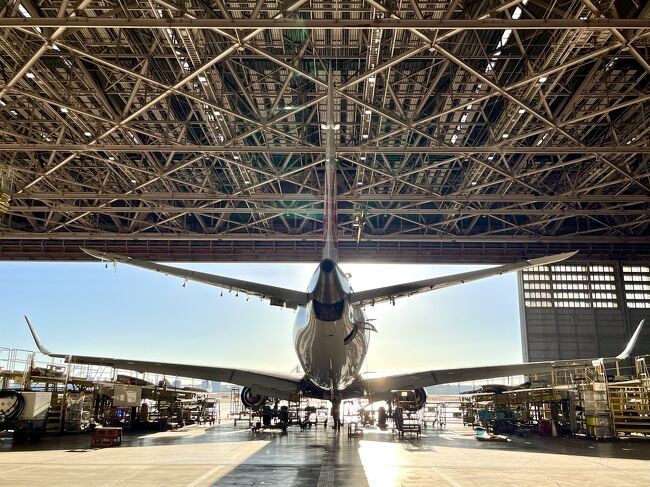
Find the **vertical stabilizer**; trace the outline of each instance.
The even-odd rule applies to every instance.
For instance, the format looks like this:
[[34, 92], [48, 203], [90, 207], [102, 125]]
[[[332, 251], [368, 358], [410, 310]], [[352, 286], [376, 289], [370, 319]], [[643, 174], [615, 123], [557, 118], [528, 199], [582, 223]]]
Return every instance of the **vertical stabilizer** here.
[[337, 229], [337, 217], [336, 212], [337, 206], [336, 161], [335, 140], [336, 130], [340, 127], [335, 123], [334, 114], [334, 85], [331, 67], [328, 74], [327, 110], [326, 117], [326, 123], [321, 126], [325, 128], [326, 142], [325, 179], [324, 198], [324, 232], [323, 259], [331, 259], [337, 262], [338, 258]]

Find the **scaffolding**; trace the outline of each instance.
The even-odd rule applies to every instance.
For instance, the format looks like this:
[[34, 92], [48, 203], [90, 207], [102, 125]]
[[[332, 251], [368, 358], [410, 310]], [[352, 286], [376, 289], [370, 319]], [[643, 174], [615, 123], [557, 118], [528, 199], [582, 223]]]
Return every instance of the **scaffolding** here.
[[[201, 392], [194, 386], [195, 380], [187, 379], [193, 386], [181, 387], [179, 378], [175, 378], [174, 383], [179, 387], [173, 387], [165, 377], [158, 374], [137, 373], [119, 370], [104, 366], [69, 363], [27, 350], [0, 348], [0, 389], [20, 391], [29, 390], [50, 393], [50, 403], [45, 425], [46, 433], [79, 433], [92, 429], [97, 425], [122, 427], [126, 429], [163, 429], [196, 422], [214, 424], [220, 422], [220, 400], [216, 394]], [[135, 393], [129, 403], [117, 398], [122, 392], [124, 396], [127, 390]]]
[[[549, 383], [542, 387], [486, 392], [474, 392], [460, 396], [463, 424], [474, 427], [482, 427], [497, 433], [527, 433], [532, 430], [544, 435], [576, 434], [598, 439], [606, 439], [629, 435], [650, 435], [650, 382], [647, 371], [646, 357], [637, 357], [634, 367], [625, 367], [617, 361], [612, 369], [606, 369], [602, 359], [587, 367], [563, 366], [554, 368]], [[630, 375], [622, 375], [627, 370]]]
[[237, 387], [232, 387], [230, 391], [230, 409], [229, 418], [233, 420], [234, 426], [237, 426], [237, 422], [247, 423], [247, 427], [252, 427], [252, 423], [253, 425], [251, 410], [243, 405], [240, 398], [241, 390]]

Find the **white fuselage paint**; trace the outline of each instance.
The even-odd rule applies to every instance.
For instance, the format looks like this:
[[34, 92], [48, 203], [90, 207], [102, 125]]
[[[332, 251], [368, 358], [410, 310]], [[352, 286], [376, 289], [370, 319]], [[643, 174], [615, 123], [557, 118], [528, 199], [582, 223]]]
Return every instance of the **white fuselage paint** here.
[[[314, 299], [305, 306], [298, 307], [294, 324], [294, 343], [296, 352], [307, 378], [320, 388], [336, 393], [345, 389], [358, 379], [367, 352], [369, 332], [363, 327], [367, 320], [361, 307], [350, 304], [349, 299], [351, 290], [347, 278], [337, 266], [336, 271], [345, 292], [343, 313], [340, 318], [334, 321], [326, 321], [318, 319], [314, 307]], [[310, 293], [314, 290], [320, 271], [320, 266], [314, 274], [308, 289]], [[355, 326], [360, 328], [352, 336]]]

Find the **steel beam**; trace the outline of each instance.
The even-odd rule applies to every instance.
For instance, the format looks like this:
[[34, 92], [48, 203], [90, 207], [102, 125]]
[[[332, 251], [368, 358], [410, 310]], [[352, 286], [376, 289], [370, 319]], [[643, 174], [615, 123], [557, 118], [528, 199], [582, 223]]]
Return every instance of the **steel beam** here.
[[248, 18], [236, 19], [196, 19], [185, 17], [179, 17], [164, 19], [134, 18], [84, 17], [42, 18], [5, 17], [0, 19], [0, 28], [37, 28], [99, 29], [104, 28], [127, 29], [186, 29], [190, 30], [203, 29], [237, 30], [242, 29], [370, 29], [470, 30], [502, 30], [506, 29], [527, 30], [607, 30], [611, 29], [628, 30], [650, 29], [650, 20], [642, 19], [520, 19], [516, 20], [491, 18], [468, 20], [450, 19], [446, 20], [428, 19], [397, 19], [393, 18], [373, 19], [298, 19], [291, 18], [259, 19]]
[[[263, 241], [267, 242], [278, 241], [292, 242], [296, 236], [276, 233], [259, 234], [251, 233], [231, 233], [213, 234], [191, 233], [184, 232], [176, 233], [131, 233], [103, 232], [99, 234], [92, 232], [68, 232], [52, 233], [9, 231], [0, 231], [0, 240], [64, 240], [87, 241], [130, 241], [134, 240], [149, 241], [222, 241], [245, 242]], [[596, 243], [629, 243], [650, 244], [650, 236], [592, 235], [563, 235], [549, 236], [527, 235], [407, 235], [403, 234], [391, 235], [372, 235], [364, 233], [364, 242], [384, 242], [415, 243], [423, 242], [434, 243], [508, 243], [549, 243], [553, 244]], [[304, 235], [300, 237], [301, 241], [322, 242], [322, 235], [315, 233], [311, 235]], [[337, 241], [356, 242], [356, 235], [351, 234], [339, 234]]]
[[[650, 195], [640, 194], [582, 194], [544, 195], [515, 193], [495, 194], [484, 194], [480, 193], [444, 195], [403, 193], [387, 194], [358, 194], [338, 195], [337, 200], [352, 202], [384, 202], [388, 201], [422, 203], [462, 202], [467, 203], [497, 202], [526, 204], [537, 203], [650, 203]], [[296, 202], [323, 201], [323, 194], [293, 193], [260, 193], [231, 195], [222, 193], [164, 193], [152, 191], [143, 193], [99, 193], [81, 192], [23, 193], [15, 198], [20, 201], [27, 200], [54, 201], [85, 200], [168, 201], [225, 201], [236, 202], [259, 201]]]
[[[98, 263], [80, 249], [80, 247], [91, 247], [101, 251], [108, 251], [142, 259], [157, 261], [189, 262], [318, 262], [320, 242], [273, 242], [173, 241], [122, 241], [116, 242], [50, 240], [41, 241], [0, 240], [0, 260], [37, 261], [90, 261]], [[573, 259], [595, 261], [628, 259], [631, 254], [638, 255], [639, 261], [646, 261], [650, 256], [650, 245], [645, 244], [597, 243], [564, 244], [544, 243], [483, 243], [475, 244], [446, 242], [442, 243], [420, 242], [416, 243], [366, 242], [343, 242], [338, 245], [342, 262], [407, 262], [461, 264], [498, 264], [517, 261], [572, 250], [579, 250], [579, 255]]]
[[[47, 213], [51, 212], [62, 213], [76, 213], [81, 212], [111, 214], [175, 214], [179, 213], [200, 215], [241, 214], [316, 216], [322, 216], [323, 211], [322, 207], [303, 208], [279, 207], [205, 207], [196, 208], [173, 206], [128, 207], [120, 206], [61, 205], [37, 206], [11, 205], [8, 211], [13, 214]], [[498, 215], [523, 216], [546, 216], [561, 215], [566, 217], [589, 216], [630, 216], [645, 215], [650, 213], [650, 208], [646, 207], [638, 208], [620, 208], [617, 204], [616, 208], [570, 209], [562, 207], [546, 208], [501, 208], [497, 207], [485, 208], [420, 208], [416, 207], [384, 209], [380, 208], [365, 208], [364, 213], [368, 216], [382, 215], [386, 216], [393, 215], [475, 215], [479, 216]], [[358, 211], [352, 208], [342, 208], [337, 210], [338, 215], [354, 215]]]
[[[325, 148], [314, 146], [244, 146], [177, 144], [179, 145], [157, 144], [77, 144], [35, 143], [31, 144], [13, 143], [0, 143], [0, 152], [48, 152], [52, 151], [71, 152], [81, 152], [168, 153], [242, 153], [277, 154], [325, 154]], [[430, 147], [425, 146], [411, 147], [401, 147], [361, 145], [362, 146], [336, 146], [336, 152], [343, 154], [433, 154], [448, 155], [471, 154], [532, 154], [549, 155], [572, 154], [650, 154], [650, 146], [623, 145], [619, 146], [588, 147], [584, 146], [554, 146], [538, 147], [497, 145], [469, 147], [458, 146]]]

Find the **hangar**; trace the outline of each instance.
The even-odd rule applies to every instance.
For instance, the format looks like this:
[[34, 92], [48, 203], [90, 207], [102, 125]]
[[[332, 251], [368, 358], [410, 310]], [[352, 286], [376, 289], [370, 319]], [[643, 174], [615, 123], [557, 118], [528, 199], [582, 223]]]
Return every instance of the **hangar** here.
[[[337, 215], [336, 229], [342, 261], [503, 264], [577, 250], [578, 256], [567, 262], [527, 269], [519, 273], [522, 345], [526, 362], [617, 355], [650, 308], [649, 32], [650, 6], [646, 2], [574, 0], [496, 0], [208, 1], [14, 0], [3, 5], [0, 22], [0, 258], [4, 261], [81, 261], [91, 259], [80, 247], [158, 262], [317, 262], [322, 244], [327, 130], [335, 131]], [[333, 119], [328, 119], [327, 100], [334, 101]], [[638, 343], [648, 351], [647, 334]]]

